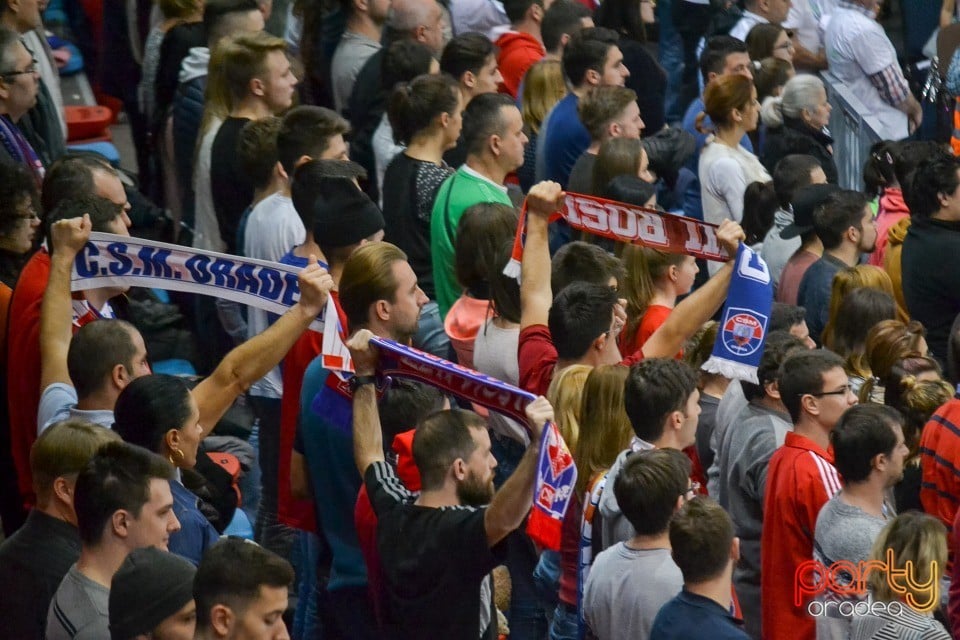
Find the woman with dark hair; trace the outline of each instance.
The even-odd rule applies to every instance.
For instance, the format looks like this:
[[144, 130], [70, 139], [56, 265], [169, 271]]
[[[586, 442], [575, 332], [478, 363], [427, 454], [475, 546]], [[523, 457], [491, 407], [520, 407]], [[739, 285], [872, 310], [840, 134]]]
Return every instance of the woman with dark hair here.
[[[385, 95], [390, 96], [398, 84], [411, 82], [418, 77], [427, 74], [436, 74], [440, 71], [439, 63], [430, 49], [424, 44], [409, 40], [403, 40], [392, 43], [384, 56], [381, 80]], [[408, 135], [395, 134], [388, 109], [382, 116], [379, 124], [374, 131], [371, 141], [374, 154], [375, 172], [381, 207], [385, 197], [383, 190], [384, 174], [391, 161], [406, 148]]]
[[941, 378], [939, 366], [931, 358], [915, 356], [906, 358], [892, 367], [886, 376], [881, 379], [884, 386], [884, 404], [900, 411], [904, 419], [903, 430], [904, 438], [910, 452], [904, 464], [904, 476], [894, 488], [895, 506], [899, 512], [910, 510], [923, 511], [920, 496], [920, 490], [922, 473], [919, 449], [921, 432], [935, 411], [954, 396], [954, 388]]
[[600, 147], [593, 169], [593, 185], [590, 194], [602, 196], [606, 193], [612, 180], [620, 176], [632, 176], [637, 177], [652, 184], [655, 180], [649, 169], [649, 157], [641, 141], [637, 139], [623, 138], [613, 138], [603, 143]]
[[[510, 261], [513, 243], [510, 238], [501, 242], [488, 277], [492, 315], [477, 332], [473, 347], [473, 364], [477, 371], [515, 385], [519, 385], [519, 365], [517, 357], [521, 317], [519, 284], [516, 279], [503, 274], [503, 270]], [[526, 631], [525, 637], [545, 637], [547, 621], [533, 582], [533, 571], [537, 564], [539, 555], [530, 539], [522, 532], [517, 531], [508, 536], [507, 565], [511, 575], [510, 606], [510, 629], [519, 635]], [[530, 437], [523, 425], [496, 412], [490, 412], [487, 418], [491, 441], [491, 450], [499, 464], [495, 470], [494, 480], [497, 486], [502, 485], [523, 456]]]
[[0, 162], [0, 363], [6, 364], [6, 343], [8, 312], [14, 286], [25, 264], [35, 251], [40, 230], [41, 219], [37, 213], [38, 195], [34, 180], [30, 173], [21, 165]]
[[36, 209], [38, 202], [38, 194], [32, 177], [25, 168], [19, 165], [0, 163], [0, 305], [5, 309], [21, 269], [35, 249], [41, 221]]
[[456, 352], [460, 364], [473, 368], [474, 341], [479, 330], [491, 316], [490, 281], [497, 270], [498, 254], [503, 244], [511, 240], [516, 230], [518, 214], [512, 206], [495, 203], [479, 203], [468, 208], [459, 221], [456, 239], [455, 266], [456, 277], [463, 290], [461, 297], [452, 306], [444, 321], [444, 327]]
[[423, 291], [430, 300], [421, 312], [421, 336], [428, 326], [439, 328], [442, 322], [436, 302], [431, 249], [431, 224], [432, 208], [439, 187], [454, 171], [443, 160], [443, 152], [455, 147], [461, 131], [463, 103], [457, 82], [448, 75], [423, 75], [409, 83], [397, 85], [389, 100], [388, 113], [395, 138], [408, 147], [391, 161], [384, 174], [383, 207], [385, 222], [385, 239], [404, 251]]
[[763, 240], [773, 225], [776, 212], [779, 208], [779, 202], [773, 181], [751, 183], [747, 188], [744, 194], [744, 212], [741, 224], [746, 235], [745, 243], [758, 253], [762, 250]]
[[618, 46], [624, 56], [623, 63], [630, 71], [630, 75], [625, 82], [626, 87], [635, 91], [638, 97], [637, 101], [645, 124], [644, 134], [648, 136], [658, 133], [666, 124], [665, 105], [667, 82], [667, 72], [645, 48], [647, 40], [642, 13], [645, 7], [652, 7], [652, 3], [633, 0], [604, 0], [594, 14], [594, 22], [597, 27], [604, 27], [616, 31], [619, 36]]
[[143, 447], [160, 455], [177, 468], [177, 478], [169, 482], [174, 499], [174, 512], [181, 524], [181, 529], [170, 536], [168, 549], [198, 565], [205, 550], [220, 537], [198, 506], [198, 497], [183, 485], [183, 472], [195, 468], [204, 431], [200, 424], [200, 411], [190, 389], [181, 378], [163, 374], [153, 374], [134, 379], [121, 393], [117, 400], [114, 411], [115, 420], [114, 429], [126, 442]]
[[390, 96], [387, 112], [396, 141], [407, 145], [406, 149], [394, 157], [384, 173], [383, 208], [385, 223], [385, 239], [404, 251], [421, 287], [429, 301], [421, 310], [418, 332], [413, 345], [442, 357], [448, 356], [449, 343], [442, 329], [443, 321], [437, 303], [431, 249], [431, 226], [432, 208], [438, 189], [454, 171], [443, 160], [444, 152], [455, 147], [462, 128], [462, 113], [464, 106], [457, 82], [450, 75], [420, 75], [411, 82], [397, 84]]
[[857, 394], [866, 379], [873, 377], [865, 358], [865, 346], [868, 333], [873, 326], [882, 321], [896, 319], [896, 306], [892, 294], [872, 288], [860, 288], [847, 293], [838, 307], [836, 316], [831, 319], [832, 331], [824, 333], [824, 346], [840, 355], [844, 360], [852, 391]]
[[769, 57], [778, 58], [792, 64], [795, 50], [790, 34], [780, 25], [772, 23], [760, 23], [752, 28], [746, 37], [746, 43], [751, 60], [757, 63]]
[[677, 298], [690, 292], [699, 269], [694, 258], [683, 254], [662, 252], [656, 249], [631, 244], [624, 247], [621, 256], [626, 272], [622, 293], [627, 301], [627, 320], [618, 342], [623, 353], [635, 353], [666, 320], [675, 307]]

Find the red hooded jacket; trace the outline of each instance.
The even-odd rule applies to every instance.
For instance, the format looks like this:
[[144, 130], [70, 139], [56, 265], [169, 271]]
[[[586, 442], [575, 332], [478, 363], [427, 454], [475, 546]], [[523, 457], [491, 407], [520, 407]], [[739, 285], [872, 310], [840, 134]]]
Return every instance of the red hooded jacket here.
[[503, 78], [503, 83], [500, 89], [501, 93], [507, 93], [516, 100], [522, 79], [529, 68], [545, 56], [545, 50], [541, 42], [528, 33], [510, 31], [502, 35], [495, 43], [499, 49], [498, 62], [499, 70]]

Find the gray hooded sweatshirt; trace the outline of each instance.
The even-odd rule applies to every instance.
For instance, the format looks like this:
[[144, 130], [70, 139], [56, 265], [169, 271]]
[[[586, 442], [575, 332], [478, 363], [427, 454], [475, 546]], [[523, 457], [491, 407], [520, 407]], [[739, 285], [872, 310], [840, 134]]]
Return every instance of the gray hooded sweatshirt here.
[[800, 236], [788, 239], [783, 239], [780, 234], [785, 227], [794, 222], [794, 218], [792, 212], [782, 209], [778, 209], [775, 214], [774, 225], [768, 232], [763, 241], [761, 257], [766, 263], [775, 286], [778, 285], [783, 269], [790, 258], [801, 246]]

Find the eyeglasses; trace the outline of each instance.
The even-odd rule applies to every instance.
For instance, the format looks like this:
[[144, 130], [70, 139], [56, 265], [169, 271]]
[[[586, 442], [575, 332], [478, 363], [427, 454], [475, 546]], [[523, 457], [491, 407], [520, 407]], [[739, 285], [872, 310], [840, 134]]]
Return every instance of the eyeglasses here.
[[687, 490], [683, 494], [686, 499], [691, 499], [699, 494], [701, 488], [701, 484], [693, 480]]
[[34, 74], [38, 72], [38, 61], [34, 58], [30, 64], [23, 70], [19, 70], [15, 71], [7, 72], [0, 74], [0, 77], [4, 77], [4, 78], [17, 76], [22, 75]]
[[852, 393], [852, 387], [848, 384], [836, 390], [827, 392], [813, 393], [807, 394], [815, 397], [819, 397], [835, 395], [840, 396], [845, 396], [850, 393]]

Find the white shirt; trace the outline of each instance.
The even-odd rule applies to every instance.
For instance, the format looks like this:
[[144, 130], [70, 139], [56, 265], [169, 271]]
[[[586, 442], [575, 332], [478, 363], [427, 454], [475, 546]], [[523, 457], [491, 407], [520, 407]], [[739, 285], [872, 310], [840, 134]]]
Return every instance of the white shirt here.
[[[248, 218], [243, 239], [245, 256], [252, 258], [277, 262], [292, 247], [302, 244], [305, 239], [305, 228], [289, 197], [278, 192], [263, 199], [253, 208]], [[251, 395], [268, 398], [280, 398], [282, 394], [282, 377], [279, 367], [275, 367], [263, 378], [252, 385], [250, 389]], [[268, 314], [264, 310], [248, 307], [247, 340], [267, 329], [269, 325]]]
[[[704, 221], [719, 225], [726, 217], [739, 223], [743, 216], [743, 197], [747, 186], [754, 181], [766, 182], [772, 179], [757, 157], [741, 146], [733, 148], [717, 141], [711, 136], [704, 147], [699, 162], [699, 170]], [[721, 267], [722, 263], [710, 261], [708, 266], [711, 276]]]
[[861, 100], [867, 111], [866, 115], [872, 115], [878, 119], [882, 128], [877, 132], [881, 140], [901, 140], [909, 135], [907, 115], [884, 101], [869, 77], [898, 62], [895, 49], [880, 24], [862, 13], [841, 4], [835, 9], [825, 32], [825, 47], [830, 72]]
[[404, 150], [407, 146], [398, 144], [394, 140], [392, 128], [387, 115], [385, 113], [373, 135], [372, 142], [375, 160], [377, 185], [380, 196], [379, 205], [382, 209], [383, 197], [383, 186], [385, 171], [394, 157]]
[[503, 4], [498, 0], [451, 0], [450, 5], [450, 10], [453, 34], [458, 35], [469, 32], [478, 32], [487, 36], [492, 41], [496, 40], [493, 36], [498, 32], [497, 27], [510, 26], [510, 21], [506, 15]]
[[753, 27], [759, 24], [764, 24], [770, 22], [765, 18], [749, 11], [744, 11], [743, 15], [730, 31], [729, 35], [742, 41], [745, 41], [748, 34]]
[[829, 21], [829, 17], [836, 5], [835, 0], [792, 0], [787, 19], [783, 24], [784, 28], [792, 30], [796, 35], [801, 46], [816, 55], [824, 46], [823, 36], [826, 25]]

